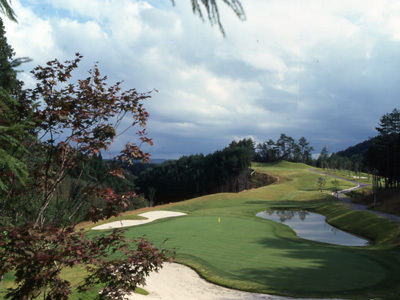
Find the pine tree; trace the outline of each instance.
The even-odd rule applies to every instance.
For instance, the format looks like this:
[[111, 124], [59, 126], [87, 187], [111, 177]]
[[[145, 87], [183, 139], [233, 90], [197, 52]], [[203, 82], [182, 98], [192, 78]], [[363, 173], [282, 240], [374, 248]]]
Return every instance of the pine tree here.
[[379, 134], [374, 143], [370, 148], [368, 152], [367, 159], [369, 167], [377, 171], [379, 175], [385, 178], [385, 186], [386, 188], [400, 185], [400, 159], [399, 155], [400, 147], [400, 110], [394, 109], [391, 113], [387, 113], [381, 117], [379, 125], [376, 129], [379, 133]]
[[13, 59], [15, 53], [12, 48], [7, 42], [3, 23], [0, 17], [0, 191], [6, 190], [8, 186], [17, 182], [23, 182], [27, 174], [27, 165], [20, 159], [25, 150], [23, 143], [30, 137], [27, 131], [31, 123], [29, 120], [29, 110], [22, 102], [22, 87], [23, 83], [17, 79], [17, 72], [15, 69], [22, 61]]

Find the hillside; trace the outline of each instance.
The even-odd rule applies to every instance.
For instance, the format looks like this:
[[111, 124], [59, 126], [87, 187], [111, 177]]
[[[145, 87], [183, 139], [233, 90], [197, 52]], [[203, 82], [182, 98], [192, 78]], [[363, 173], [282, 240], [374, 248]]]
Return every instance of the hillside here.
[[336, 154], [343, 157], [347, 157], [349, 158], [356, 155], [360, 155], [363, 157], [365, 157], [368, 151], [368, 150], [375, 141], [377, 137], [373, 137], [375, 138], [372, 138], [357, 144], [349, 147], [344, 150], [337, 152]]

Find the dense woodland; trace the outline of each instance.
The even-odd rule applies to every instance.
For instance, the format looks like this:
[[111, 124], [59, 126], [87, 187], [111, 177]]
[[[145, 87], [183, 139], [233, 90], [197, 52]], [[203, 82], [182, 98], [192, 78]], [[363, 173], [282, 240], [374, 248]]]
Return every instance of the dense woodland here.
[[135, 180], [135, 184], [138, 188], [152, 204], [158, 204], [179, 201], [207, 194], [221, 192], [238, 192], [249, 187], [250, 173], [249, 169], [254, 155], [254, 142], [250, 139], [245, 139], [238, 142], [234, 141], [227, 147], [221, 150], [208, 155], [199, 154], [199, 155], [184, 156], [177, 160], [168, 161], [161, 165], [156, 166], [141, 173], [139, 177]]

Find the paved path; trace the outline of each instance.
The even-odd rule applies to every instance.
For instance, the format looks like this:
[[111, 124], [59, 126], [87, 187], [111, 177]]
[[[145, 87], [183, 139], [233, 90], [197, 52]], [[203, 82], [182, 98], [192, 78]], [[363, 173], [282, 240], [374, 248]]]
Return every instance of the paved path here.
[[[349, 188], [338, 192], [338, 197], [342, 202], [347, 203], [351, 206], [351, 209], [356, 210], [368, 211], [369, 212], [386, 218], [396, 222], [400, 222], [400, 216], [395, 215], [388, 213], [381, 212], [368, 209], [368, 206], [360, 204], [352, 203], [352, 200], [349, 198], [344, 196], [344, 194], [364, 187], [371, 186], [371, 184], [360, 183], [355, 181], [350, 180], [339, 176], [329, 174], [329, 176], [350, 182], [356, 185], [355, 187]], [[312, 172], [324, 175], [326, 175], [326, 173], [321, 172], [314, 169], [310, 169]]]

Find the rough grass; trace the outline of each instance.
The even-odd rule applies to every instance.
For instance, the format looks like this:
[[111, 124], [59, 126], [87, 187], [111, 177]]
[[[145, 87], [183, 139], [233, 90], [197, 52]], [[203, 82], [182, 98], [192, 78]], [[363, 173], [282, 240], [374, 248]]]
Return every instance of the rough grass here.
[[393, 213], [400, 216], [400, 188], [385, 189], [378, 191], [376, 199], [376, 208], [373, 207], [374, 201], [373, 193], [371, 187], [358, 190], [353, 192], [349, 195], [353, 202], [363, 204], [368, 206], [372, 209], [378, 210], [379, 211]]

